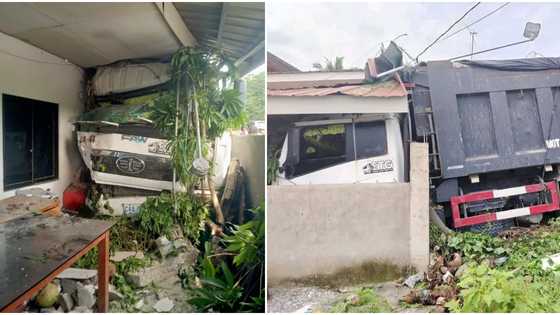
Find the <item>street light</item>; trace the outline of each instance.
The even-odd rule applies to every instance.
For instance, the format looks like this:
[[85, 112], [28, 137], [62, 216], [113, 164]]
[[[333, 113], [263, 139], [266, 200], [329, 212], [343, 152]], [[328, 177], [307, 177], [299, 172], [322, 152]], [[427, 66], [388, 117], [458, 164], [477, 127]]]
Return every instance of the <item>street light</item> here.
[[524, 31], [523, 36], [528, 39], [521, 41], [512, 43], [500, 46], [493, 48], [480, 51], [469, 54], [463, 55], [449, 59], [450, 61], [479, 54], [496, 50], [516, 45], [522, 44], [527, 42], [534, 41], [538, 36], [540, 32], [541, 24], [537, 23], [527, 22]]

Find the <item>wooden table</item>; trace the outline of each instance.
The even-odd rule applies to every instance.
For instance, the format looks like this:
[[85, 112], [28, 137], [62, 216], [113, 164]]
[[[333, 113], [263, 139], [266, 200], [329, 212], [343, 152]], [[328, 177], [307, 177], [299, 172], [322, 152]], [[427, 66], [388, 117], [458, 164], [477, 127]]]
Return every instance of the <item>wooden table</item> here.
[[97, 245], [99, 251], [98, 259], [98, 299], [97, 304], [99, 312], [107, 312], [108, 308], [109, 256], [109, 230], [114, 222], [67, 216], [60, 216], [56, 217], [30, 214], [24, 217], [20, 217], [0, 224], [0, 312], [15, 312], [23, 310], [27, 301], [54, 279], [59, 274]]

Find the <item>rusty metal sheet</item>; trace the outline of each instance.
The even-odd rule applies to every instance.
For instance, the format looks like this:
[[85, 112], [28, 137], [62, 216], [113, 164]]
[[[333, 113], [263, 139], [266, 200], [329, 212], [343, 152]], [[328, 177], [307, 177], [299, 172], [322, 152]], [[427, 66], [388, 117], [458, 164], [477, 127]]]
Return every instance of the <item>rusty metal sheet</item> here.
[[110, 221], [97, 220], [66, 216], [54, 217], [47, 217], [38, 215], [19, 218], [0, 225], [0, 309], [7, 305], [45, 278], [65, 262], [105, 232], [114, 224]]
[[407, 92], [400, 82], [393, 80], [372, 84], [346, 85], [335, 87], [313, 88], [303, 88], [279, 90], [272, 89], [268, 89], [267, 94], [269, 96], [318, 96], [339, 95], [343, 95], [365, 97], [403, 97], [407, 95]]

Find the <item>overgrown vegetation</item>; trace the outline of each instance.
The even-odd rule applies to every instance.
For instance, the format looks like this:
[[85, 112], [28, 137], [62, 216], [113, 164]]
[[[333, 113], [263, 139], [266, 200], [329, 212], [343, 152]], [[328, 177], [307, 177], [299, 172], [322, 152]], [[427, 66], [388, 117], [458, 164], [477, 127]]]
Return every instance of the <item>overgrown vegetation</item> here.
[[280, 150], [273, 148], [272, 151], [273, 153], [269, 155], [267, 163], [267, 185], [272, 185], [277, 179], [280, 165], [279, 164]]
[[260, 207], [254, 210], [254, 218], [243, 225], [234, 228], [232, 233], [224, 237], [225, 251], [216, 253], [210, 242], [205, 243], [205, 256], [201, 259], [200, 274], [202, 286], [193, 290], [195, 297], [189, 301], [200, 311], [225, 312], [238, 312], [242, 311], [253, 312], [264, 312], [264, 268], [265, 254], [264, 250], [265, 234], [265, 219], [264, 207]]
[[256, 74], [246, 76], [247, 89], [246, 108], [248, 115], [249, 119], [254, 120], [264, 120], [265, 112], [265, 72], [263, 71]]
[[451, 235], [446, 235], [439, 233], [435, 230], [430, 230], [432, 246], [445, 256], [455, 252], [460, 253], [468, 265], [464, 275], [460, 279], [457, 285], [460, 290], [458, 299], [452, 300], [445, 305], [453, 312], [560, 312], [560, 303], [557, 298], [560, 293], [560, 270], [559, 266], [543, 270], [543, 259], [560, 252], [560, 219], [552, 219], [545, 225], [524, 229], [520, 228], [504, 232], [497, 236], [493, 236], [483, 233], [455, 233]]
[[385, 299], [377, 295], [373, 289], [369, 288], [361, 288], [356, 293], [349, 296], [342, 300], [336, 302], [331, 307], [326, 309], [327, 312], [332, 313], [388, 313], [392, 311], [390, 306]]
[[199, 199], [185, 193], [177, 193], [175, 197], [177, 204], [177, 213], [174, 212], [174, 200], [172, 195], [164, 192], [160, 196], [154, 197], [149, 197], [141, 206], [137, 217], [139, 228], [146, 233], [143, 235], [149, 239], [156, 239], [162, 236], [171, 237], [170, 234], [174, 225], [177, 224], [182, 228], [183, 235], [189, 239], [193, 244], [198, 245], [200, 234], [204, 227], [203, 223], [206, 219], [208, 215], [208, 209], [206, 204]]
[[452, 312], [488, 312], [511, 313], [558, 312], [560, 309], [560, 303], [557, 298], [558, 290], [551, 286], [550, 281], [542, 281], [532, 282], [520, 275], [515, 271], [508, 271], [490, 268], [487, 262], [479, 265], [470, 265], [468, 270], [459, 283], [461, 302], [454, 300], [450, 301], [447, 305]]

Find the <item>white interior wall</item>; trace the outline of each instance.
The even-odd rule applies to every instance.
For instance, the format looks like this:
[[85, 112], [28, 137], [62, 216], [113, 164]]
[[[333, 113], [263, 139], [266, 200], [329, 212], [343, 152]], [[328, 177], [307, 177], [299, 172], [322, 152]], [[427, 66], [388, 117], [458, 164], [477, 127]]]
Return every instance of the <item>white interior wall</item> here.
[[[83, 72], [79, 67], [69, 64], [64, 60], [19, 40], [0, 32], [0, 147], [3, 151], [2, 118], [2, 101], [1, 94], [9, 94], [58, 104], [59, 120], [59, 145], [58, 164], [59, 174], [58, 179], [31, 186], [32, 187], [50, 188], [54, 193], [61, 197], [64, 190], [71, 181], [74, 173], [80, 167], [81, 163], [74, 136], [72, 123], [83, 110]], [[0, 154], [0, 198], [5, 198], [14, 195], [15, 190], [4, 191], [3, 182], [3, 154]], [[29, 59], [43, 61], [38, 63]]]

